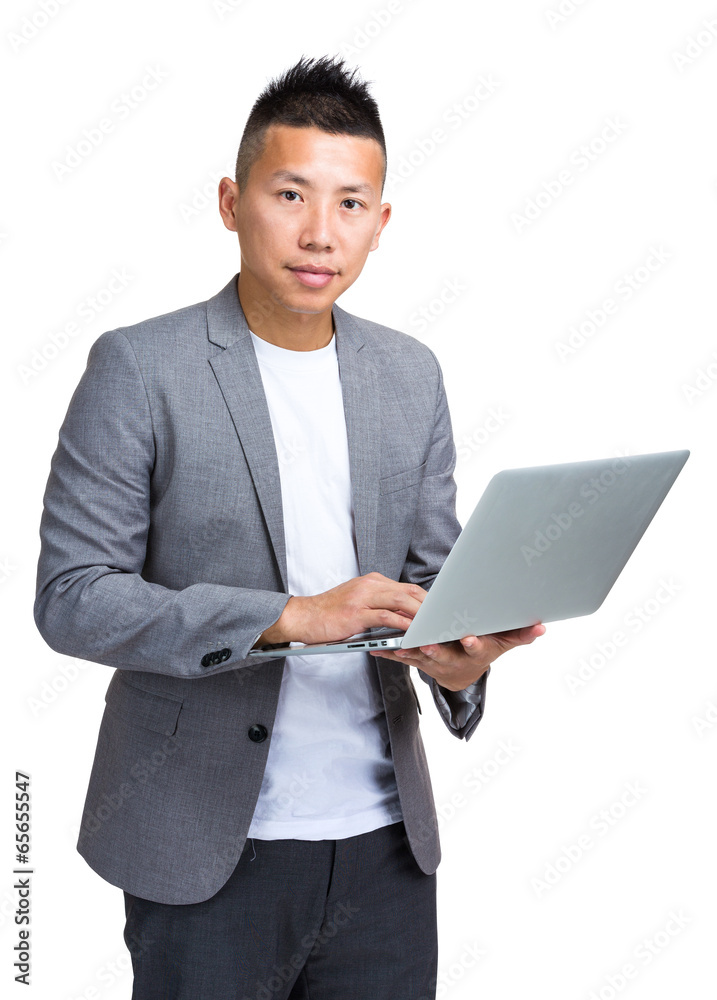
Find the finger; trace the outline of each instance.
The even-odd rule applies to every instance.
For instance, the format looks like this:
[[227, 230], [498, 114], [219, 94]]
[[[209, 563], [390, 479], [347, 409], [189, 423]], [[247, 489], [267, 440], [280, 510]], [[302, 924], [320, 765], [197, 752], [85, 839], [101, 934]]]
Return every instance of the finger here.
[[369, 650], [369, 655], [375, 658], [382, 658], [392, 660], [396, 662], [406, 662], [403, 658], [396, 655], [395, 651], [387, 650]]
[[523, 627], [518, 629], [497, 633], [491, 637], [503, 644], [508, 644], [504, 648], [512, 648], [518, 645], [523, 645], [528, 644], [544, 634], [546, 630], [542, 623], [537, 623], [536, 625]]
[[374, 607], [387, 609], [410, 620], [414, 618], [423, 601], [419, 593], [413, 593], [409, 590], [387, 589], [371, 597], [371, 602]]
[[464, 636], [459, 640], [465, 652], [473, 656], [481, 650], [482, 644], [479, 637], [474, 635]]
[[[462, 652], [457, 640], [446, 643], [437, 643], [424, 646], [398, 649], [391, 651], [371, 651], [371, 655], [383, 657], [423, 668], [445, 665], [455, 665], [456, 654]], [[485, 637], [479, 637], [470, 650], [470, 655], [480, 658], [485, 658], [487, 644], [482, 641]], [[468, 637], [475, 640], [477, 637]]]
[[541, 623], [536, 623], [535, 625], [527, 626], [512, 630], [508, 630], [499, 634], [520, 639], [533, 638], [544, 634], [546, 630], [544, 625]]
[[456, 649], [450, 643], [428, 645], [421, 647], [415, 647], [396, 650], [396, 658], [401, 662], [405, 662], [422, 669], [430, 669], [443, 666], [455, 668]]
[[412, 619], [428, 593], [417, 584], [405, 584], [386, 578], [372, 581], [367, 596], [367, 602], [371, 607], [379, 609], [387, 609], [397, 613], [404, 613]]
[[428, 665], [436, 662], [432, 658], [424, 655], [419, 648], [406, 649], [384, 650], [369, 650], [371, 656], [384, 658], [409, 665], [421, 666]]

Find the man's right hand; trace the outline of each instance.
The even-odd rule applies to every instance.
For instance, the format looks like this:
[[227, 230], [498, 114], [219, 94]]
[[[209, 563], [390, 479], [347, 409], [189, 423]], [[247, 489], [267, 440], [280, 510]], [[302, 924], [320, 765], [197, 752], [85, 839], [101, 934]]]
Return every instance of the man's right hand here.
[[419, 585], [396, 582], [377, 572], [373, 572], [351, 579], [336, 587], [315, 596], [291, 596], [279, 619], [261, 634], [254, 646], [291, 642], [314, 643], [341, 640], [374, 627], [385, 627], [406, 630], [427, 594]]

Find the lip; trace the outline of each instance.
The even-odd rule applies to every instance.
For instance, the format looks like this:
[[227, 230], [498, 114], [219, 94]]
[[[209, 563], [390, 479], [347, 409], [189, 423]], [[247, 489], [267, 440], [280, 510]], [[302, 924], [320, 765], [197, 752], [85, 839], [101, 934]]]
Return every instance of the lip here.
[[336, 273], [327, 267], [320, 267], [313, 265], [308, 264], [297, 267], [290, 267], [289, 270], [296, 275], [297, 279], [303, 284], [308, 287], [319, 288], [323, 288], [328, 285]]

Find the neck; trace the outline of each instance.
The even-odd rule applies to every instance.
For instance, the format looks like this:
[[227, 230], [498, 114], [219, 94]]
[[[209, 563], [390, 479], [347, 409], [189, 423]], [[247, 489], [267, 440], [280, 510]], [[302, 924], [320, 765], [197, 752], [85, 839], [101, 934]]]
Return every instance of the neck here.
[[311, 351], [326, 347], [331, 341], [334, 331], [332, 308], [319, 313], [299, 313], [288, 310], [272, 299], [250, 281], [242, 278], [243, 272], [240, 272], [237, 287], [240, 303], [250, 330], [258, 337], [284, 349], [299, 351]]

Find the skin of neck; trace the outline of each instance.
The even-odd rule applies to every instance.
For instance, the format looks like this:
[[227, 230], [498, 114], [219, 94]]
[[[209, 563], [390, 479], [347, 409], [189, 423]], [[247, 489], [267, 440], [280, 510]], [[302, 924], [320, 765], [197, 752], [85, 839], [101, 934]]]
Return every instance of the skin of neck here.
[[255, 335], [281, 348], [297, 351], [311, 351], [325, 347], [330, 343], [334, 333], [332, 307], [318, 313], [298, 312], [287, 309], [272, 298], [253, 278], [250, 272], [242, 270], [237, 281], [237, 287], [240, 303], [250, 329]]

